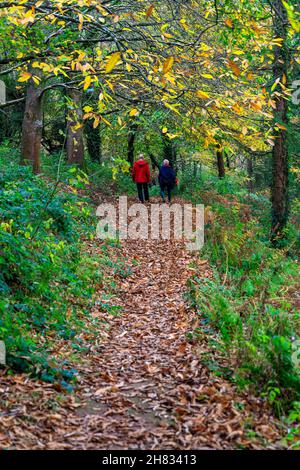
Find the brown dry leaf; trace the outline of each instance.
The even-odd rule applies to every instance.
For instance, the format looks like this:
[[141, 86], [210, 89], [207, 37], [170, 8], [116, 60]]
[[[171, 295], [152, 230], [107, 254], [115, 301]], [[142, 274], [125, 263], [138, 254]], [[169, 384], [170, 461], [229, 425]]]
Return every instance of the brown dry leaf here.
[[239, 67], [236, 62], [232, 61], [233, 60], [228, 59], [228, 63], [229, 67], [233, 70], [234, 74], [238, 77], [241, 75], [241, 71]]
[[[118, 277], [107, 268], [106, 275], [114, 277], [118, 287], [113, 303], [122, 306], [122, 315], [110, 316], [95, 303], [92, 315], [101, 321], [93, 342], [84, 330], [80, 338], [87, 347], [87, 354], [77, 354], [74, 366], [79, 372], [77, 387], [73, 395], [64, 395], [59, 384], [51, 385], [31, 380], [25, 375], [7, 376], [4, 371], [0, 371], [1, 402], [0, 407], [0, 446], [11, 449], [164, 449], [235, 449], [237, 444], [253, 450], [267, 447], [259, 437], [248, 439], [246, 422], [251, 422], [251, 429], [270, 441], [270, 448], [278, 447], [280, 436], [276, 422], [262, 400], [238, 393], [234, 386], [223, 379], [215, 376], [202, 364], [199, 352], [206, 351], [213, 361], [214, 355], [204, 332], [198, 345], [187, 343], [187, 335], [194, 327], [199, 318], [185, 300], [188, 279], [196, 272], [199, 277], [211, 277], [212, 273], [208, 261], [199, 259], [186, 251], [184, 241], [144, 241], [142, 250], [137, 251], [135, 242], [128, 240], [121, 248], [111, 247], [107, 253], [111, 260], [116, 262], [121, 257], [125, 257], [132, 272], [128, 278]], [[53, 355], [58, 352], [73, 356], [66, 343], [57, 341], [53, 347]], [[96, 256], [102, 252], [101, 243], [88, 241], [87, 250]], [[103, 287], [99, 285], [98, 301], [103, 298]], [[94, 194], [97, 206], [102, 198], [101, 194]], [[243, 404], [239, 408], [234, 404]]]

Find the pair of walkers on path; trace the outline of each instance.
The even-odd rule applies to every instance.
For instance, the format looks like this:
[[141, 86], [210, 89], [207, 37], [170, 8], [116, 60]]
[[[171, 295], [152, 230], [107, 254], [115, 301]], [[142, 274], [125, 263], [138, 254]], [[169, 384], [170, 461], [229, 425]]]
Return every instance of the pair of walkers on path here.
[[[144, 203], [149, 201], [149, 184], [151, 181], [151, 175], [149, 163], [145, 159], [142, 153], [134, 164], [132, 171], [132, 177], [137, 186], [138, 195], [140, 202]], [[160, 167], [159, 174], [158, 178], [160, 187], [162, 200], [165, 202], [166, 193], [167, 193], [168, 201], [170, 204], [172, 195], [172, 190], [176, 184], [176, 175], [168, 160], [164, 160], [162, 166]]]

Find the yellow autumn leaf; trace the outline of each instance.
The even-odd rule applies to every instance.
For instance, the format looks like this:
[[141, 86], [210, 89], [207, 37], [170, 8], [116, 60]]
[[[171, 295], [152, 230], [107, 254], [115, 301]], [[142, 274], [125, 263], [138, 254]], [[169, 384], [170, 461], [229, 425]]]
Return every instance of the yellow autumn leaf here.
[[105, 123], [106, 125], [111, 126], [112, 124], [106, 119], [102, 116], [101, 117], [101, 121]]
[[175, 105], [172, 105], [168, 103], [164, 103], [165, 106], [177, 114], [180, 115], [180, 112], [175, 108], [179, 106], [177, 103], [177, 105], [173, 104]]
[[183, 28], [187, 31], [189, 30], [187, 29], [189, 29], [185, 18], [184, 18], [180, 20], [180, 23]]
[[209, 138], [205, 138], [204, 143], [204, 148], [208, 148], [210, 144], [210, 139]]
[[114, 86], [110, 81], [106, 80], [105, 82], [113, 93], [114, 90]]
[[138, 109], [135, 108], [131, 110], [129, 114], [129, 116], [133, 117], [134, 116], [135, 116], [139, 113]]
[[273, 84], [271, 88], [271, 91], [274, 91], [279, 83], [280, 81], [280, 77], [278, 77]]
[[199, 89], [196, 93], [199, 98], [204, 99], [208, 99], [210, 98], [208, 94], [205, 92], [200, 90]]
[[38, 85], [39, 85], [39, 84], [41, 80], [38, 76], [33, 76], [32, 78], [35, 84]]
[[80, 32], [81, 31], [83, 27], [83, 20], [84, 22], [83, 15], [80, 13], [78, 13], [79, 24], [78, 28]]
[[238, 49], [234, 49], [233, 51], [232, 49], [232, 53], [236, 55], [244, 55], [245, 53], [245, 51], [243, 50]]
[[114, 69], [121, 57], [121, 53], [120, 52], [116, 52], [111, 55], [109, 60], [106, 66], [106, 73], [109, 73]]
[[167, 74], [172, 68], [174, 63], [174, 59], [173, 57], [169, 57], [164, 63], [163, 68], [163, 74]]
[[277, 123], [276, 123], [276, 127], [277, 127], [282, 130], [285, 130], [286, 132], [287, 129], [288, 128], [281, 124]]
[[83, 86], [84, 91], [88, 89], [91, 83], [91, 76], [86, 76], [84, 82], [84, 88]]
[[29, 80], [31, 78], [32, 74], [28, 72], [23, 72], [18, 79], [18, 82], [25, 82]]
[[254, 102], [253, 101], [251, 102], [250, 103], [251, 108], [255, 110], [260, 111], [262, 110], [262, 106], [261, 103], [257, 102], [258, 101]]
[[167, 135], [170, 140], [172, 140], [179, 136], [179, 134], [172, 134], [168, 133]]
[[93, 123], [93, 127], [95, 130], [98, 126], [100, 121], [100, 117], [98, 116], [96, 116]]
[[87, 107], [86, 105], [83, 109], [85, 113], [88, 113], [94, 109], [92, 107], [87, 105]]
[[226, 26], [227, 26], [231, 28], [233, 27], [233, 23], [231, 19], [229, 18], [228, 17], [225, 21]]
[[83, 117], [84, 120], [88, 119], [93, 117], [93, 113], [89, 112], [88, 112], [84, 114]]
[[73, 132], [74, 132], [82, 128], [82, 124], [78, 122], [78, 123], [75, 124], [75, 125], [71, 127]]
[[241, 113], [242, 115], [243, 109], [243, 108], [236, 103], [232, 106], [232, 108], [236, 113], [240, 115]]
[[300, 33], [300, 22], [299, 20], [295, 20], [291, 18], [290, 17], [290, 22], [292, 27], [295, 32]]

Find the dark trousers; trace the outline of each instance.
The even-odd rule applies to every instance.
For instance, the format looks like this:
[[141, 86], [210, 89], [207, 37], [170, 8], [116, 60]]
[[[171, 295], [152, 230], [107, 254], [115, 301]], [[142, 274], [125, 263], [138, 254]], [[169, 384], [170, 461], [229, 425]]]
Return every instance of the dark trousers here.
[[172, 185], [168, 184], [163, 184], [160, 186], [161, 190], [161, 195], [164, 202], [165, 200], [165, 191], [167, 190], [168, 197], [168, 201], [171, 202], [171, 197]]
[[149, 194], [148, 183], [137, 183], [138, 196], [140, 201], [140, 202], [149, 201]]

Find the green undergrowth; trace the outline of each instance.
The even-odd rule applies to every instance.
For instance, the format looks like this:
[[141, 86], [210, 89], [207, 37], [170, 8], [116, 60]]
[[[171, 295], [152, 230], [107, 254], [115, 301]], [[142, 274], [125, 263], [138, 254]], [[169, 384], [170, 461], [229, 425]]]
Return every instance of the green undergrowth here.
[[[8, 150], [1, 149], [0, 170], [0, 340], [4, 341], [6, 346], [8, 371], [16, 371], [29, 372], [49, 382], [59, 381], [63, 387], [70, 388], [76, 379], [76, 372], [67, 361], [57, 360], [55, 352], [55, 342], [60, 342], [61, 347], [67, 346], [76, 354], [86, 350], [86, 345], [81, 336], [83, 330], [92, 339], [102, 326], [97, 319], [91, 316], [91, 310], [95, 302], [94, 294], [97, 286], [101, 286], [109, 299], [114, 288], [114, 272], [108, 278], [107, 269], [111, 269], [108, 264], [106, 250], [112, 242], [102, 243], [102, 249], [89, 252], [88, 246], [94, 238], [96, 225], [95, 209], [85, 195], [86, 175], [75, 168], [65, 169], [64, 180], [53, 193], [55, 181], [43, 176], [34, 176], [28, 167], [19, 167]], [[102, 309], [113, 315], [117, 308], [110, 302], [103, 302]], [[122, 260], [119, 269], [124, 269]]]
[[[207, 364], [219, 374], [224, 374], [241, 388], [249, 388], [258, 393], [271, 403], [278, 415], [298, 404], [300, 397], [300, 317], [296, 302], [297, 282], [299, 278], [299, 267], [297, 259], [297, 240], [295, 226], [288, 236], [289, 242], [282, 251], [271, 248], [267, 237], [268, 229], [265, 211], [269, 208], [268, 199], [263, 195], [253, 196], [240, 189], [235, 180], [221, 181], [214, 185], [209, 178], [200, 186], [195, 183], [192, 197], [194, 202], [205, 203], [206, 222], [205, 230], [206, 241], [200, 258], [207, 258], [212, 269], [211, 275], [206, 278], [196, 274], [190, 281], [190, 289], [191, 299], [199, 317], [199, 326], [193, 334], [202, 338], [204, 332], [216, 354], [206, 358]], [[260, 218], [258, 218], [256, 205], [260, 205]]]
[[[110, 159], [99, 162], [91, 161], [86, 155], [86, 164], [84, 170], [91, 186], [100, 190], [102, 195], [107, 196], [116, 196], [125, 194], [132, 195], [136, 193], [136, 187], [132, 180], [128, 164], [125, 160], [120, 158], [116, 159]], [[43, 155], [43, 172], [51, 178], [55, 178], [59, 168], [61, 182], [62, 181], [69, 181], [69, 166], [63, 159], [61, 162], [60, 154], [52, 154], [50, 155]]]

